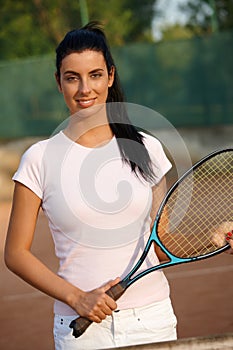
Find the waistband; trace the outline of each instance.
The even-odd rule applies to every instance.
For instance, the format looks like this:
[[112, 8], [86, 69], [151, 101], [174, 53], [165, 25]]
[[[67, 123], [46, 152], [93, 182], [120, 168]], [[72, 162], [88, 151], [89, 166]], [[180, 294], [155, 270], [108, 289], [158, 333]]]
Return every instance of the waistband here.
[[[125, 318], [135, 315], [139, 314], [138, 313], [152, 309], [158, 310], [162, 309], [166, 307], [171, 307], [171, 301], [170, 296], [169, 298], [146, 305], [139, 307], [127, 309], [121, 309], [113, 311], [112, 316], [114, 318], [119, 316]], [[54, 316], [55, 320], [59, 320], [59, 322], [66, 324], [79, 316], [75, 315], [70, 316], [56, 314]]]
[[169, 297], [165, 299], [139, 307], [127, 309], [118, 309], [113, 312], [113, 314], [115, 314], [119, 313], [127, 317], [128, 316], [136, 314], [134, 313], [145, 311], [154, 308], [158, 308], [158, 309], [162, 308], [166, 306], [170, 306], [171, 305], [171, 301]]

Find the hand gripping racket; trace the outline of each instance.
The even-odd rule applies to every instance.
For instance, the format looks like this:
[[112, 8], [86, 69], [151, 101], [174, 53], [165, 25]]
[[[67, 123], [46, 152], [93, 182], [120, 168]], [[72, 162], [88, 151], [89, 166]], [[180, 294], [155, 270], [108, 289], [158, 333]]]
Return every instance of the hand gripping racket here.
[[[128, 287], [140, 278], [153, 271], [173, 265], [195, 261], [210, 257], [227, 249], [229, 246], [225, 238], [226, 232], [233, 230], [233, 148], [214, 152], [202, 159], [186, 172], [171, 188], [166, 195], [159, 208], [150, 236], [143, 252], [139, 260], [127, 276], [116, 285], [110, 288], [106, 293], [116, 301], [125, 291]], [[142, 264], [146, 257], [153, 242], [155, 242], [167, 256], [169, 260], [134, 275]], [[83, 317], [79, 317], [71, 322], [70, 328], [73, 328], [73, 336], [77, 338], [83, 334], [92, 321]]]

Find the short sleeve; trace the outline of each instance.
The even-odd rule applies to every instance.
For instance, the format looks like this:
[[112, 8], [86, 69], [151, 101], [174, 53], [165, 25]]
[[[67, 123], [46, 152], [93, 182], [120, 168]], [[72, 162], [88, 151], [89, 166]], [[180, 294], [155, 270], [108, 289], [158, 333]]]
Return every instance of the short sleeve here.
[[163, 149], [162, 145], [159, 140], [152, 136], [144, 133], [142, 133], [144, 139], [143, 139], [145, 146], [147, 149], [151, 159], [155, 177], [154, 184], [157, 184], [162, 178], [171, 168], [172, 166], [165, 153]]
[[30, 147], [23, 155], [20, 162], [18, 169], [14, 175], [13, 175], [12, 179], [21, 183], [27, 187], [31, 190], [41, 199], [42, 199], [43, 194], [41, 176], [40, 169], [41, 171], [42, 156], [43, 154], [39, 142]]

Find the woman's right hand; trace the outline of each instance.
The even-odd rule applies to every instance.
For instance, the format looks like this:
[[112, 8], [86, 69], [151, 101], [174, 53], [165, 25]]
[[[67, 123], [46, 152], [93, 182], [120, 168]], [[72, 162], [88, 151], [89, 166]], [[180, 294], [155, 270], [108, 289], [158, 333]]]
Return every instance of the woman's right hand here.
[[101, 287], [88, 292], [78, 292], [78, 298], [74, 298], [77, 299], [69, 304], [80, 316], [85, 317], [94, 322], [99, 323], [103, 320], [109, 315], [111, 315], [113, 311], [117, 308], [116, 302], [110, 297], [105, 293], [109, 289], [121, 281], [117, 278], [111, 281], [110, 281]]

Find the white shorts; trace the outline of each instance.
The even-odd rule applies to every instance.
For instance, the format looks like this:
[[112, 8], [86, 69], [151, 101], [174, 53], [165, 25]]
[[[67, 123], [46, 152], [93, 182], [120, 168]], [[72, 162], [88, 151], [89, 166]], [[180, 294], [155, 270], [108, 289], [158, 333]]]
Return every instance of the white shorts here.
[[76, 317], [72, 316], [65, 316], [55, 315], [54, 320], [54, 330], [55, 350], [93, 350], [111, 348], [140, 344], [152, 343], [164, 341], [177, 340], [176, 327], [177, 322], [173, 310], [170, 299], [166, 299], [166, 300], [142, 307], [138, 308], [116, 311], [100, 323], [92, 323], [83, 335], [78, 338], [74, 338], [72, 334], [72, 329], [69, 328], [69, 324]]

